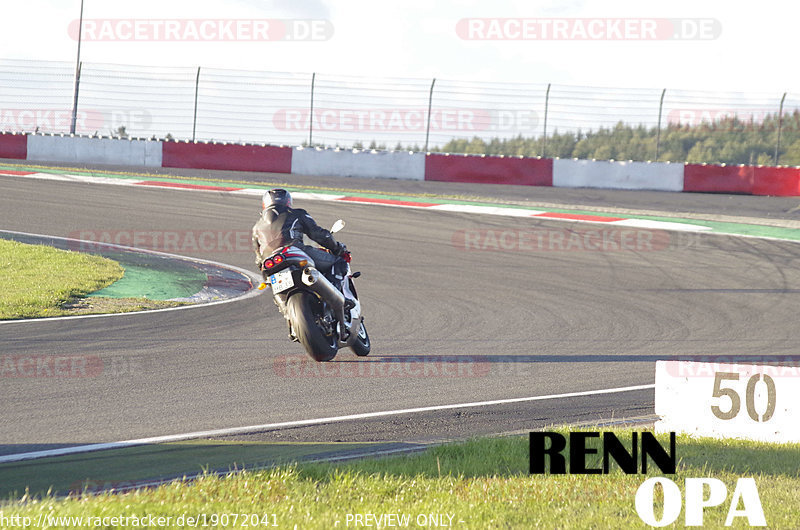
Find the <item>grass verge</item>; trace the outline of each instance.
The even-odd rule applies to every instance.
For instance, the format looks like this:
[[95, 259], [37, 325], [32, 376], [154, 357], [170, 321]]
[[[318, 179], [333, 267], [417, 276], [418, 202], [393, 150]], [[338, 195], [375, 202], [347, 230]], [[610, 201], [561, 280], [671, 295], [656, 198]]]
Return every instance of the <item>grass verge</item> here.
[[377, 444], [371, 443], [288, 443], [196, 440], [190, 441], [147, 445], [0, 464], [0, 499], [19, 498], [27, 491], [29, 495], [43, 495], [49, 491], [62, 496], [83, 490], [98, 491], [109, 489], [125, 489], [166, 478], [200, 474], [206, 471], [226, 473], [232, 467], [239, 469], [263, 468], [305, 459], [317, 459], [332, 455], [362, 453]]
[[61, 316], [68, 315], [135, 311], [180, 305], [176, 302], [147, 300], [143, 298], [107, 299], [96, 297], [84, 298], [91, 293], [105, 288], [123, 277], [125, 271], [119, 263], [103, 257], [76, 252], [56, 249], [45, 245], [32, 245], [0, 239], [0, 284], [3, 288], [0, 292], [0, 320]]
[[[179, 482], [123, 494], [88, 495], [63, 499], [30, 497], [3, 505], [2, 516], [31, 517], [93, 517], [170, 516], [172, 527], [178, 526], [178, 517], [204, 517], [211, 527], [234, 526], [233, 515], [228, 515], [227, 524], [219, 518], [224, 514], [256, 514], [281, 528], [328, 528], [354, 526], [347, 514], [406, 515], [409, 527], [434, 526], [436, 522], [463, 528], [645, 528], [634, 508], [635, 493], [646, 477], [642, 475], [626, 475], [617, 470], [608, 475], [528, 475], [528, 446], [526, 437], [480, 439], [437, 447], [420, 454], [339, 464], [312, 464], [283, 466], [266, 470], [242, 472], [222, 476], [206, 475], [193, 482]], [[775, 445], [744, 441], [696, 439], [680, 435], [677, 442], [678, 474], [669, 477], [683, 490], [685, 478], [714, 477], [723, 481], [729, 489], [727, 503], [705, 511], [705, 527], [723, 527], [737, 478], [744, 476], [755, 478], [767, 522], [771, 528], [796, 528], [800, 515], [800, 445]], [[630, 429], [614, 429], [623, 440], [630, 437]], [[746, 526], [746, 519], [738, 518], [733, 526]], [[130, 518], [117, 526], [135, 527]], [[668, 437], [659, 437], [666, 446]], [[683, 516], [675, 523], [682, 527]], [[372, 527], [381, 527], [372, 518]], [[599, 466], [599, 458], [589, 465]]]
[[57, 316], [69, 314], [69, 310], [62, 307], [66, 303], [109, 285], [123, 276], [125, 270], [117, 263], [108, 259], [81, 253], [61, 250], [42, 245], [31, 245], [0, 239], [0, 285], [5, 286], [0, 293], [0, 319], [13, 319]]

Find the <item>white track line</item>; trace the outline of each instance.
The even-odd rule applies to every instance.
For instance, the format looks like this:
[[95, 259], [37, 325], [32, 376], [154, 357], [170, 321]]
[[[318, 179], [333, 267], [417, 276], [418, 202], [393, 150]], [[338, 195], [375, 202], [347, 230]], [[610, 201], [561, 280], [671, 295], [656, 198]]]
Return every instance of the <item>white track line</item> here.
[[0, 464], [5, 463], [105, 450], [116, 449], [144, 445], [241, 434], [269, 430], [319, 425], [340, 422], [393, 416], [416, 413], [517, 403], [617, 393], [656, 388], [654, 384], [558, 394], [445, 405], [441, 405], [339, 416], [304, 420], [291, 421], [243, 427], [219, 429], [114, 442], [93, 444], [0, 456]]
[[254, 288], [239, 296], [227, 299], [209, 302], [200, 302], [188, 305], [123, 313], [116, 313], [81, 315], [11, 320], [0, 320], [0, 325], [5, 325], [35, 322], [48, 322], [64, 320], [129, 316], [152, 313], [182, 310], [228, 303], [260, 295], [263, 293], [255, 287], [263, 280], [251, 272], [235, 266], [213, 261], [150, 250], [113, 244], [81, 240], [77, 239], [7, 230], [0, 230], [0, 232], [35, 237], [40, 237], [54, 239], [76, 243], [81, 243], [113, 249], [118, 249], [135, 252], [160, 256], [166, 258], [205, 264], [214, 266], [224, 269], [232, 270], [248, 277], [253, 283]]
[[479, 205], [457, 204], [439, 204], [427, 208], [427, 209], [465, 213], [469, 213], [489, 215], [497, 215], [519, 217], [529, 217], [546, 213], [544, 210], [538, 210], [519, 208], [509, 208]]
[[713, 230], [709, 227], [698, 225], [664, 221], [660, 221], [632, 218], [634, 219], [624, 219], [620, 221], [614, 221], [607, 224], [611, 225], [653, 229], [669, 230], [674, 231], [688, 231], [699, 232]]

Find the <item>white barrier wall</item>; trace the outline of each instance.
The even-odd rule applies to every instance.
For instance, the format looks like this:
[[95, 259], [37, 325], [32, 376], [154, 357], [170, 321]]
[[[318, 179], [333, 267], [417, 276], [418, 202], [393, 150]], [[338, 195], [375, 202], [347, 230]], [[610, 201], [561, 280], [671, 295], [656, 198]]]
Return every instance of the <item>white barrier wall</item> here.
[[[552, 167], [552, 187], [581, 187], [630, 190], [684, 191], [684, 164], [562, 159], [555, 159], [542, 173], [536, 183], [524, 182], [533, 185], [550, 185], [549, 171]], [[424, 153], [400, 151], [360, 151], [296, 147], [291, 150], [291, 166], [289, 170], [288, 157], [283, 172], [301, 175], [345, 177], [388, 178], [411, 180], [424, 180], [431, 161]], [[161, 167], [164, 159], [163, 144], [158, 141], [39, 135], [28, 135], [27, 140], [27, 160], [44, 162], [91, 163], [127, 166]], [[482, 163], [493, 170], [488, 172], [498, 183], [506, 173], [514, 171], [497, 165], [498, 161], [512, 160], [492, 157], [472, 157], [470, 162], [479, 167]], [[472, 182], [472, 177], [460, 181], [457, 174], [444, 179], [439, 175], [428, 176], [432, 180], [446, 180], [456, 182]], [[169, 167], [198, 167], [192, 164], [193, 155], [178, 165], [171, 163]]]
[[27, 149], [27, 160], [36, 161], [75, 163], [87, 163], [136, 166], [161, 167], [162, 163], [162, 145], [160, 141], [126, 140], [103, 138], [73, 137], [29, 135]]
[[657, 163], [621, 161], [595, 161], [589, 160], [555, 159], [553, 163], [553, 187], [579, 187], [636, 190], [683, 191], [684, 165], [680, 163]]
[[425, 155], [421, 153], [410, 153], [403, 151], [388, 152], [384, 151], [374, 152], [366, 151], [354, 152], [350, 150], [319, 149], [313, 148], [295, 148], [292, 154], [292, 162], [291, 173], [301, 175], [381, 178], [391, 178], [411, 180], [425, 180]]

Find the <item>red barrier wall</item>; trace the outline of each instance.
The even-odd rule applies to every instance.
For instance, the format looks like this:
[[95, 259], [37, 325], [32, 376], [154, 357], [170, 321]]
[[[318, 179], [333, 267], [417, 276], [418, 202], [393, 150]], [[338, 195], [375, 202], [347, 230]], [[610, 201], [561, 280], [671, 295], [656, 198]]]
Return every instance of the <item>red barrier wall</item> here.
[[753, 194], [754, 176], [754, 167], [733, 165], [729, 166], [693, 164], [686, 164], [684, 168], [684, 191], [691, 192], [734, 193]]
[[163, 167], [248, 171], [291, 173], [291, 165], [292, 149], [287, 147], [222, 144], [188, 143], [180, 142], [163, 142]]
[[755, 167], [753, 194], [758, 195], [787, 196], [800, 196], [800, 169], [792, 167]]
[[25, 160], [27, 157], [27, 135], [23, 135], [19, 134], [15, 135], [5, 134], [0, 134], [0, 158], [17, 159]]
[[493, 157], [431, 154], [426, 156], [425, 173], [425, 181], [432, 181], [525, 185], [540, 186], [552, 186], [553, 178], [553, 159]]

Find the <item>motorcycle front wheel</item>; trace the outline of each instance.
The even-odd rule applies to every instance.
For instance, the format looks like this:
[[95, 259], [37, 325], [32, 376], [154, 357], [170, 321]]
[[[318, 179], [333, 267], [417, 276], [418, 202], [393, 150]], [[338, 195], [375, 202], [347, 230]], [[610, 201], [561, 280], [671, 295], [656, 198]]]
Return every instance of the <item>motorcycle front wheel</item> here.
[[354, 353], [358, 356], [367, 356], [370, 352], [371, 344], [365, 325], [362, 320], [358, 330], [356, 339], [351, 348]]

